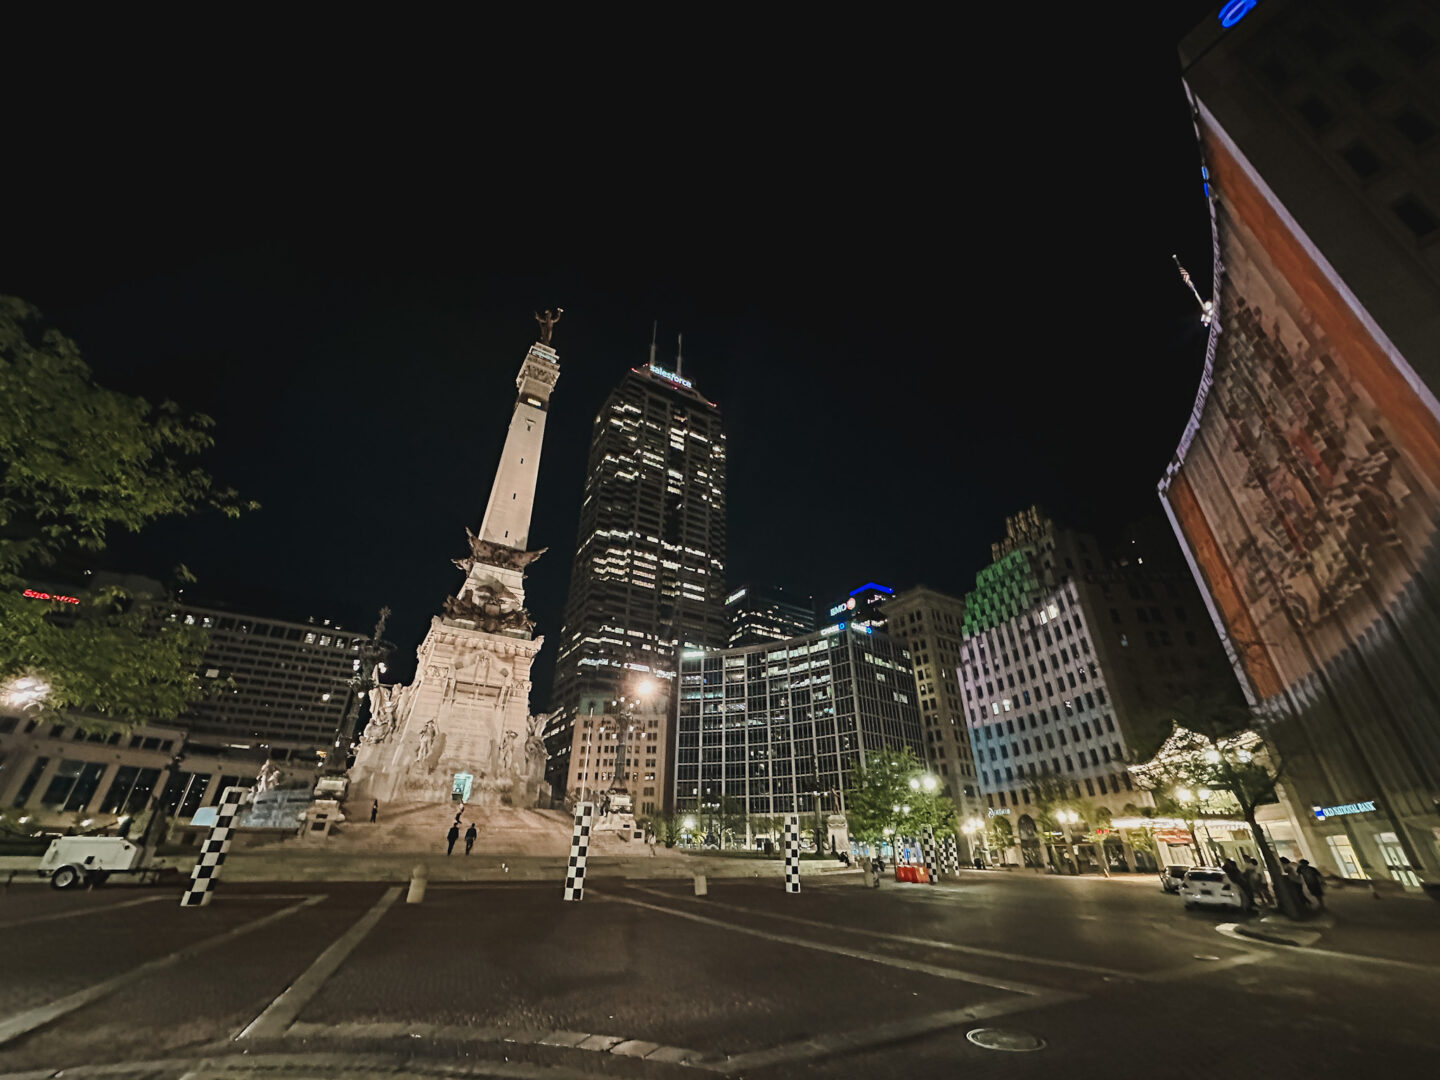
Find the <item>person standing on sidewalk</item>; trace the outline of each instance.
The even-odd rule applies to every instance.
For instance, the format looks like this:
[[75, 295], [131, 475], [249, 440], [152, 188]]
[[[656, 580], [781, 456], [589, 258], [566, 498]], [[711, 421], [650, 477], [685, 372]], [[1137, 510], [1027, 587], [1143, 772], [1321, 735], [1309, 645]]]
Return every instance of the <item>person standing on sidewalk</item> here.
[[1222, 869], [1242, 899], [1244, 913], [1249, 914], [1254, 911], [1254, 898], [1253, 893], [1245, 875], [1233, 859], [1227, 857], [1222, 864]]
[[1306, 889], [1314, 897], [1319, 910], [1325, 910], [1324, 895], [1324, 883], [1321, 873], [1305, 859], [1300, 859], [1298, 866], [1298, 873]]
[[1268, 884], [1263, 867], [1259, 863], [1253, 856], [1245, 856], [1246, 865], [1244, 871], [1253, 893], [1257, 900], [1269, 906], [1274, 906], [1275, 901]]
[[1281, 857], [1280, 862], [1283, 876], [1283, 880], [1276, 884], [1277, 891], [1281, 888], [1290, 889], [1298, 907], [1303, 911], [1309, 910], [1310, 904], [1305, 892], [1301, 878], [1294, 863], [1286, 857]]
[[447, 841], [447, 856], [453, 853], [453, 849], [460, 836], [460, 831], [457, 822], [451, 826], [446, 835]]
[[372, 807], [370, 811], [370, 823], [376, 823], [378, 815], [378, 798], [372, 802]]
[[469, 825], [464, 835], [465, 847], [465, 855], [469, 855], [478, 836], [478, 832], [474, 823], [472, 821]]

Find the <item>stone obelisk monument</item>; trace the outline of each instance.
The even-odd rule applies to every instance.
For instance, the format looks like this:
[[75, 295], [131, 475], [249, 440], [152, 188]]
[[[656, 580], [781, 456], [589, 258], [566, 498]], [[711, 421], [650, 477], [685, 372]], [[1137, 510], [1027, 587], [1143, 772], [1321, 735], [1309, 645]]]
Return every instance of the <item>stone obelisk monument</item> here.
[[466, 575], [455, 594], [447, 599], [419, 648], [417, 674], [410, 686], [376, 689], [371, 696], [372, 713], [351, 769], [347, 800], [353, 816], [364, 812], [374, 798], [382, 803], [441, 802], [532, 807], [546, 788], [543, 777], [546, 756], [539, 728], [544, 718], [529, 715], [531, 661], [542, 646], [524, 607], [525, 567], [543, 552], [526, 550], [549, 399], [559, 376], [558, 355], [549, 342], [562, 308], [536, 315], [541, 337], [527, 352], [517, 378], [518, 396], [480, 531], [468, 534], [469, 552], [454, 562]]

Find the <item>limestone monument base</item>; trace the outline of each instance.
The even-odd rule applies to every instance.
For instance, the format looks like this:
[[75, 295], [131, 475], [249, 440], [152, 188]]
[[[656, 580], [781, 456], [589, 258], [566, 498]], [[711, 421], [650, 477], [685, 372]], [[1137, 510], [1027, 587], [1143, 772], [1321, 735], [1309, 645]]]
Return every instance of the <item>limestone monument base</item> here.
[[525, 568], [544, 552], [526, 550], [549, 398], [559, 376], [558, 354], [548, 344], [559, 310], [539, 318], [543, 338], [529, 348], [516, 380], [518, 395], [480, 531], [468, 531], [469, 554], [452, 562], [466, 575], [458, 590], [446, 600], [417, 651], [417, 676], [408, 687], [377, 687], [370, 692], [370, 717], [350, 770], [344, 811], [352, 822], [367, 822], [376, 803], [385, 814], [394, 806], [431, 807], [443, 822], [447, 808], [509, 808], [516, 811], [550, 806], [550, 790], [544, 779], [546, 753], [541, 735], [547, 717], [529, 714], [530, 666], [543, 644], [524, 606]]

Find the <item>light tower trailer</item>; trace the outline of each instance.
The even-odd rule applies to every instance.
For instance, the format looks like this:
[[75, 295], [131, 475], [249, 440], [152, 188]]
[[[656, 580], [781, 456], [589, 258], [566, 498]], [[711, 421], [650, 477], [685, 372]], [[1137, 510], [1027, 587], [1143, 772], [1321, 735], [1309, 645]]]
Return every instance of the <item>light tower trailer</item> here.
[[157, 856], [143, 844], [124, 837], [82, 836], [67, 836], [54, 839], [42, 858], [37, 871], [40, 876], [49, 877], [52, 888], [63, 890], [83, 885], [100, 886], [113, 875], [133, 876], [142, 883], [159, 879], [164, 873], [177, 871], [172, 862]]

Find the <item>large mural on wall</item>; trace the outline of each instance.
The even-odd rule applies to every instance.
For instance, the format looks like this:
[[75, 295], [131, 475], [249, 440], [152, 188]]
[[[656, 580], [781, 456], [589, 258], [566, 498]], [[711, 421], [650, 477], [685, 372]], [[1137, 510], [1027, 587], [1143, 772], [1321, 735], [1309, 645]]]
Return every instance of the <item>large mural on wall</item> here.
[[1240, 485], [1232, 490], [1237, 512], [1251, 525], [1247, 536], [1237, 537], [1225, 555], [1242, 580], [1246, 602], [1277, 607], [1302, 634], [1341, 610], [1369, 579], [1379, 553], [1399, 547], [1401, 507], [1413, 493], [1398, 450], [1374, 404], [1365, 399], [1335, 358], [1318, 342], [1302, 337], [1294, 350], [1286, 345], [1278, 316], [1233, 289], [1225, 325], [1225, 364], [1215, 375], [1211, 404], [1238, 461]]
[[1218, 129], [1202, 113], [1200, 141], [1214, 183], [1215, 313], [1198, 400], [1159, 490], [1254, 702], [1270, 720], [1268, 730], [1291, 767], [1287, 783], [1300, 806], [1376, 799], [1389, 832], [1402, 833], [1411, 864], [1440, 864], [1431, 829], [1440, 775], [1440, 568], [1440, 420], [1431, 394]]
[[1366, 632], [1408, 586], [1431, 546], [1440, 512], [1440, 424], [1328, 276], [1212, 132], [1203, 141], [1218, 187], [1214, 210], [1219, 317], [1195, 411], [1161, 489], [1197, 560], [1259, 697], [1304, 678]]

